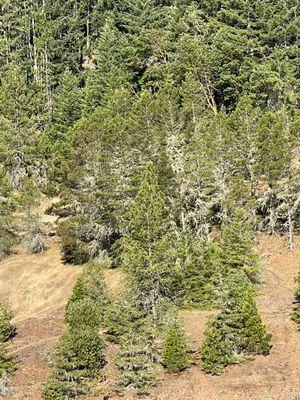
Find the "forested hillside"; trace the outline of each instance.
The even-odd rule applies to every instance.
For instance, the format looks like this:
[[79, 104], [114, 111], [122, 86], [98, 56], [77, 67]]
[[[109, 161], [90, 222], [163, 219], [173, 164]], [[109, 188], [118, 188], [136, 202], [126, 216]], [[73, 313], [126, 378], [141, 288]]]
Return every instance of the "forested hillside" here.
[[[195, 365], [200, 373], [219, 376], [236, 364], [245, 363], [273, 352], [272, 337], [260, 313], [255, 297], [265, 283], [266, 270], [277, 275], [256, 250], [261, 236], [282, 236], [288, 254], [295, 254], [300, 227], [300, 102], [299, 5], [297, 0], [216, 0], [212, 1], [170, 0], [4, 0], [0, 6], [0, 260], [9, 259], [19, 244], [35, 258], [53, 247], [53, 237], [60, 246], [62, 262], [79, 276], [64, 311], [65, 330], [47, 358], [52, 368], [41, 388], [42, 400], [71, 399], [81, 395], [102, 396], [97, 385], [109, 380], [105, 368], [113, 362], [107, 355], [107, 346], [116, 352], [113, 363], [117, 376], [109, 388], [109, 393], [151, 394], [166, 374], [179, 374]], [[0, 295], [0, 395], [10, 396], [9, 380], [18, 366], [17, 354], [10, 354], [10, 344], [18, 332], [11, 321], [13, 314], [4, 290]], [[192, 346], [182, 322], [182, 310], [210, 313], [200, 344]], [[299, 325], [299, 278], [295, 274], [294, 303], [289, 305], [289, 324]], [[115, 293], [107, 285], [107, 276], [117, 271], [121, 283]], [[46, 197], [47, 207], [40, 212]]]

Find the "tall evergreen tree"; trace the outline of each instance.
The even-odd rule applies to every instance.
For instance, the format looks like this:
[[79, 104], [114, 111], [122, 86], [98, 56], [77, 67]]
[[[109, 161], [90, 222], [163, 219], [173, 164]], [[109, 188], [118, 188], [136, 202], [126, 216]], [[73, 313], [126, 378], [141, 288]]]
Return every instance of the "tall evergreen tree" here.
[[182, 275], [176, 261], [175, 239], [172, 229], [169, 212], [166, 200], [163, 194], [159, 189], [158, 180], [154, 172], [153, 164], [149, 163], [145, 168], [138, 191], [128, 214], [128, 222], [122, 242], [123, 252], [122, 256], [124, 268], [133, 284], [140, 292], [144, 298], [155, 318], [158, 303], [161, 297], [165, 296], [171, 298], [179, 294], [182, 286]]

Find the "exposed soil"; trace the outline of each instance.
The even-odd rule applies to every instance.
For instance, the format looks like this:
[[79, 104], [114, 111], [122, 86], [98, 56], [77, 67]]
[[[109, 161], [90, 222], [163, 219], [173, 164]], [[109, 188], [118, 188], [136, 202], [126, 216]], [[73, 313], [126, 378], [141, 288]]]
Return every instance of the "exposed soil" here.
[[[166, 375], [159, 385], [147, 399], [152, 400], [300, 400], [300, 334], [290, 317], [292, 308], [294, 280], [300, 266], [300, 237], [293, 251], [288, 251], [282, 238], [274, 237], [262, 237], [258, 246], [258, 251], [264, 260], [263, 277], [264, 283], [258, 287], [258, 295], [257, 300], [263, 319], [273, 336], [271, 354], [266, 357], [261, 356], [250, 362], [240, 365], [231, 366], [224, 375], [212, 377], [204, 374], [197, 365], [179, 375]], [[39, 400], [39, 385], [44, 381], [48, 373], [47, 355], [64, 329], [63, 316], [64, 307], [81, 268], [62, 264], [58, 238], [51, 238], [49, 249], [43, 255], [29, 255], [21, 244], [14, 254], [0, 263], [0, 297], [9, 300], [15, 312], [15, 321], [18, 333], [11, 345], [11, 350], [18, 358], [18, 370], [12, 378], [13, 399], [23, 399]], [[181, 315], [185, 330], [194, 350], [198, 349], [203, 337], [203, 330], [210, 313], [199, 311], [183, 311]], [[107, 380], [99, 385], [100, 394], [93, 399], [119, 399], [111, 390], [117, 373], [113, 360], [116, 355], [116, 346], [109, 344], [105, 350], [108, 363], [105, 369]], [[106, 270], [105, 275], [108, 286], [112, 293], [116, 293], [122, 285], [122, 276], [118, 270]], [[49, 230], [55, 225], [55, 218], [45, 216], [44, 222], [49, 223]], [[127, 400], [141, 398], [126, 392], [123, 398]], [[50, 203], [45, 200], [41, 207], [41, 213]]]

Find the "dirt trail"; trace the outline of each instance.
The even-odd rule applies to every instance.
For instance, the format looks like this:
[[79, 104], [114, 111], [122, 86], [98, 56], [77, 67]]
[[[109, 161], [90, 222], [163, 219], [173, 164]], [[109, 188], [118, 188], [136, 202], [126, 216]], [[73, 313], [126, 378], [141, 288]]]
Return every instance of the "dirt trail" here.
[[[257, 357], [254, 361], [241, 365], [231, 366], [224, 375], [216, 377], [208, 376], [201, 372], [199, 366], [195, 366], [181, 374], [165, 376], [163, 380], [148, 398], [150, 400], [300, 400], [300, 335], [290, 317], [292, 307], [294, 279], [300, 266], [300, 237], [294, 251], [287, 251], [282, 239], [275, 237], [263, 237], [258, 247], [259, 252], [266, 260], [264, 275], [265, 283], [259, 287], [257, 300], [263, 319], [273, 336], [272, 342], [273, 346], [271, 353], [268, 357]], [[41, 255], [29, 255], [21, 244], [14, 254], [0, 263], [0, 296], [8, 299], [15, 311], [18, 334], [11, 345], [11, 351], [18, 355], [19, 367], [12, 380], [13, 399], [39, 400], [39, 385], [44, 381], [48, 373], [47, 354], [54, 345], [63, 329], [63, 309], [81, 268], [62, 264], [58, 238], [52, 237], [48, 251]], [[194, 349], [198, 348], [203, 338], [203, 331], [210, 313], [198, 311], [183, 311], [181, 315], [184, 327]], [[106, 382], [99, 384], [104, 393], [111, 393], [111, 387], [117, 372], [112, 360], [116, 355], [116, 347], [110, 344], [105, 350], [109, 362], [105, 369], [108, 377]], [[106, 270], [105, 275], [109, 289], [114, 293], [118, 291], [122, 284], [122, 276], [118, 270]], [[43, 221], [49, 224], [49, 230], [53, 229], [55, 218], [44, 215]], [[49, 205], [49, 200], [45, 200], [40, 207], [41, 214]], [[127, 400], [141, 398], [127, 393], [123, 398]], [[109, 395], [109, 400], [115, 400], [120, 397]], [[96, 399], [102, 400], [104, 395], [99, 395]]]

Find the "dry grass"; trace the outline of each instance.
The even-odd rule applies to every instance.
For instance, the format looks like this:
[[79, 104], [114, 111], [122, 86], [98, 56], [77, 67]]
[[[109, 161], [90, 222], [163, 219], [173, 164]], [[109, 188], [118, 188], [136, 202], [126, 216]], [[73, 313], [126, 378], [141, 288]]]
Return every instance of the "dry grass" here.
[[[197, 365], [180, 374], [164, 376], [158, 386], [148, 398], [150, 400], [300, 400], [300, 335], [290, 317], [292, 307], [294, 279], [300, 265], [300, 237], [293, 252], [287, 250], [283, 240], [277, 237], [262, 237], [258, 247], [259, 253], [265, 258], [264, 283], [258, 290], [258, 304], [264, 321], [273, 335], [272, 343], [273, 347], [270, 355], [257, 357], [254, 361], [240, 365], [231, 366], [225, 374], [217, 377], [205, 375]], [[17, 248], [15, 253], [0, 264], [0, 297], [6, 297], [11, 303], [16, 315], [18, 334], [13, 342], [11, 350], [18, 355], [19, 368], [12, 380], [13, 399], [39, 400], [39, 385], [45, 380], [48, 372], [47, 353], [53, 346], [64, 328], [63, 319], [63, 309], [81, 268], [62, 264], [58, 238], [53, 238], [49, 250], [40, 255], [29, 255], [22, 246]], [[194, 349], [197, 350], [203, 338], [203, 330], [210, 313], [198, 311], [182, 311], [181, 316], [184, 328]], [[117, 349], [115, 345], [109, 345], [105, 350], [108, 361], [106, 369], [108, 380], [98, 386], [107, 396], [111, 400], [121, 399], [110, 391], [118, 371], [113, 362]], [[122, 288], [123, 275], [119, 270], [112, 269], [104, 271], [109, 290], [115, 294]], [[51, 229], [55, 223], [55, 217], [43, 216]], [[125, 392], [123, 400], [136, 400], [141, 398]], [[41, 212], [50, 204], [46, 198], [41, 205]], [[99, 395], [94, 398], [102, 400], [105, 395]]]

